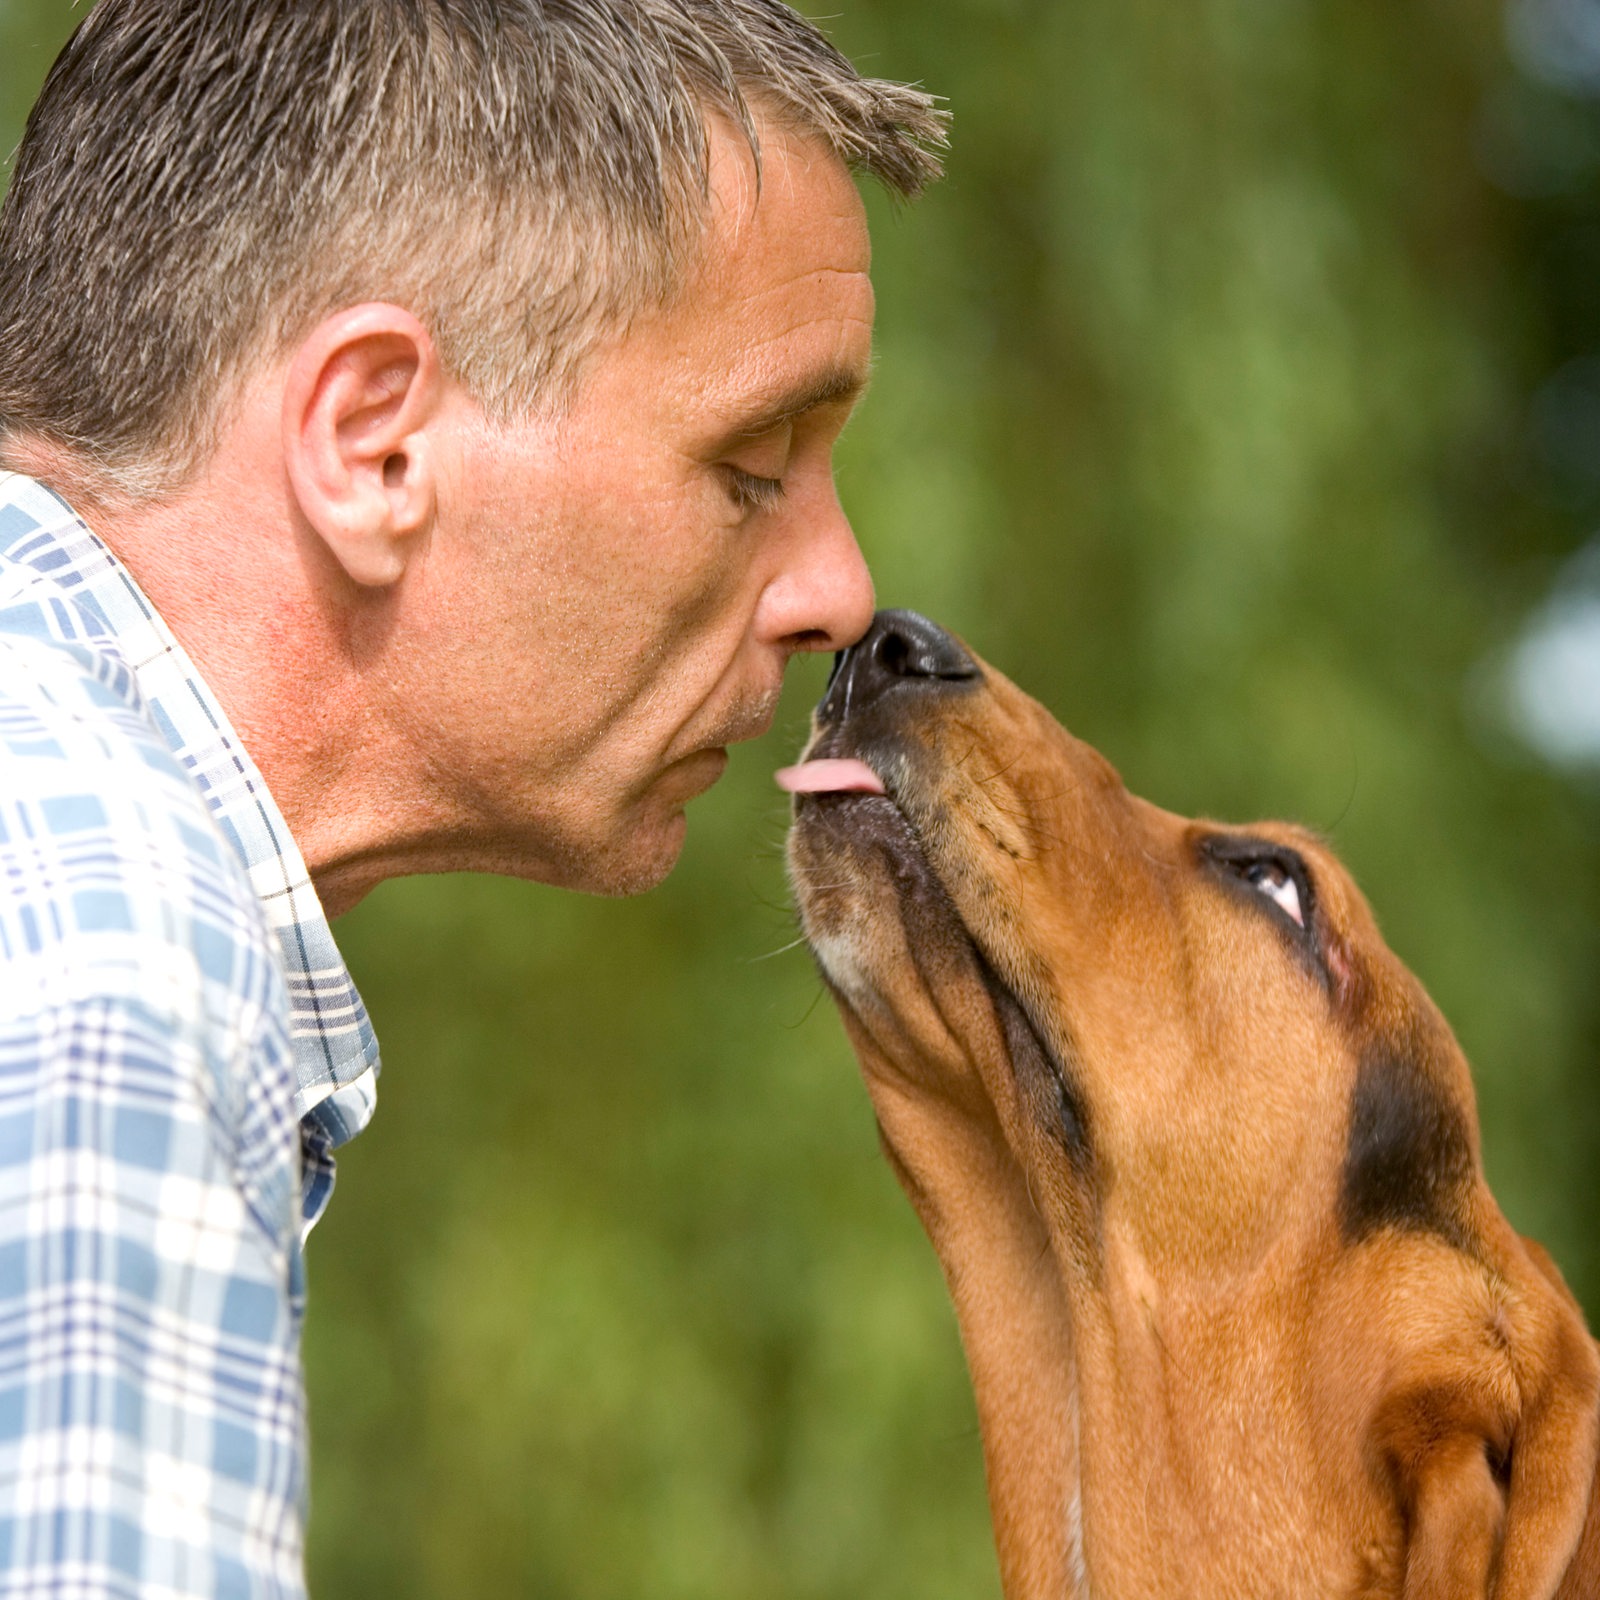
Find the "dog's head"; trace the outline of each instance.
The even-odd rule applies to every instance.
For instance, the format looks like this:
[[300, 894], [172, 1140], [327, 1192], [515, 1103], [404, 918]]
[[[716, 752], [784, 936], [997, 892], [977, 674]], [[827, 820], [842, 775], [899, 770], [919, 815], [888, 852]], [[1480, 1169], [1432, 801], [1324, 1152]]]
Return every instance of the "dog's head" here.
[[978, 1397], [1007, 1594], [1130, 1593], [1549, 1594], [1569, 1565], [1590, 1496], [1600, 1369], [1576, 1309], [1549, 1262], [1508, 1228], [1482, 1180], [1471, 1077], [1447, 1025], [1380, 938], [1364, 899], [1319, 838], [1282, 823], [1240, 828], [1178, 817], [1129, 794], [1108, 763], [949, 635], [914, 614], [886, 612], [836, 669], [800, 769], [789, 857], [804, 928], [861, 1059], [889, 1156], [937, 1247], [956, 1304]]

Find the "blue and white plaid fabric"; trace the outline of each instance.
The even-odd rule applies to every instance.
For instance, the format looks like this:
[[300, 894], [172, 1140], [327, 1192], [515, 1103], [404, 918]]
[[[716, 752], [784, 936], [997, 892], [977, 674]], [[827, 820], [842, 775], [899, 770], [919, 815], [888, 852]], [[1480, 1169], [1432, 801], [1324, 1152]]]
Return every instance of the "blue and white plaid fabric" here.
[[121, 565], [62, 501], [30, 479], [0, 473], [0, 1597], [274, 1597], [302, 1595], [306, 1438], [298, 1339], [303, 1306], [302, 1239], [332, 1187], [332, 1150], [371, 1116], [378, 1047], [293, 841], [260, 776], [199, 674]]

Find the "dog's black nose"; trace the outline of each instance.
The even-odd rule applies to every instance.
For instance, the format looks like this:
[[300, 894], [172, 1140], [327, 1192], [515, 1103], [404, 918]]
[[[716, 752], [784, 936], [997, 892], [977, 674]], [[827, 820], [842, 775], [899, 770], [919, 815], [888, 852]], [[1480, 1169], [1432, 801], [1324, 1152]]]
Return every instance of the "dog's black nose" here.
[[974, 682], [982, 676], [976, 662], [954, 638], [927, 618], [909, 610], [884, 610], [877, 613], [867, 633], [855, 645], [837, 654], [828, 688], [819, 710], [823, 720], [835, 720], [898, 687], [953, 687]]

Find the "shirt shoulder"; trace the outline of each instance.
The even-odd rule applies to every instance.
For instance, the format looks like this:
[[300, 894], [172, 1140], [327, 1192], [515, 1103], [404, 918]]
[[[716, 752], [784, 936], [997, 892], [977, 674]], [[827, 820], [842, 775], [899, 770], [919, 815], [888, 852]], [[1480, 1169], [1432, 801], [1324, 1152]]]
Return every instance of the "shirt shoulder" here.
[[[234, 978], [187, 925], [202, 908], [236, 923], [239, 940], [252, 944], [271, 939], [245, 871], [197, 786], [166, 744], [139, 691], [137, 679], [112, 639], [18, 627], [18, 612], [54, 611], [61, 602], [46, 596], [18, 608], [0, 587], [0, 856], [8, 868], [0, 898], [0, 960], [25, 961], [94, 934], [131, 933], [160, 945], [188, 947], [208, 977]], [[65, 897], [65, 912], [23, 927], [22, 909]], [[95, 944], [74, 951], [74, 961], [107, 953]]]
[[196, 1079], [190, 1086], [237, 1144], [242, 1166], [258, 1168], [262, 1189], [254, 1197], [280, 1228], [295, 1119], [289, 1004], [277, 943], [244, 868], [196, 785], [164, 741], [114, 640], [96, 631], [93, 615], [42, 586], [0, 570], [0, 965], [0, 1023], [15, 1026], [105, 1004], [134, 1008], [163, 1045], [171, 1069]]

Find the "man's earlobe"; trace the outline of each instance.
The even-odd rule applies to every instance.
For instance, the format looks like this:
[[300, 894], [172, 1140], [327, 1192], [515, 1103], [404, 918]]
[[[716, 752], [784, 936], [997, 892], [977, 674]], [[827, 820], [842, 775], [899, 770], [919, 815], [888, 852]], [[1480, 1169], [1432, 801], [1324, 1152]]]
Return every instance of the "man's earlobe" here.
[[295, 351], [285, 378], [282, 419], [283, 458], [290, 487], [303, 517], [350, 579], [367, 588], [396, 584], [431, 532], [437, 499], [436, 462], [430, 428], [437, 417], [443, 392], [442, 374], [430, 335], [415, 315], [391, 304], [368, 304], [342, 311], [320, 323]]

